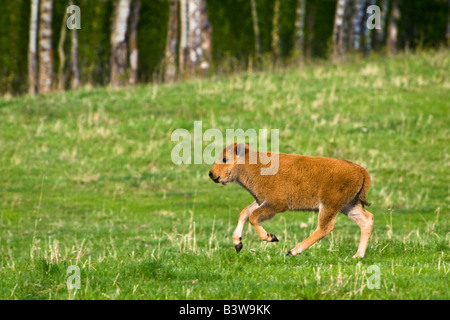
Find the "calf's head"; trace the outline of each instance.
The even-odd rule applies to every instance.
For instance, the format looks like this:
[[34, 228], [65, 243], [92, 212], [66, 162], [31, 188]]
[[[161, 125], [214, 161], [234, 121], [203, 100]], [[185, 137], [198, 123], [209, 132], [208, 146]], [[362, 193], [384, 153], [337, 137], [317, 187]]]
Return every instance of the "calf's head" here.
[[228, 146], [223, 150], [218, 159], [212, 168], [209, 172], [209, 176], [214, 182], [219, 183], [225, 184], [237, 181], [237, 165], [246, 163], [245, 159], [248, 152], [249, 148], [247, 144], [235, 143]]

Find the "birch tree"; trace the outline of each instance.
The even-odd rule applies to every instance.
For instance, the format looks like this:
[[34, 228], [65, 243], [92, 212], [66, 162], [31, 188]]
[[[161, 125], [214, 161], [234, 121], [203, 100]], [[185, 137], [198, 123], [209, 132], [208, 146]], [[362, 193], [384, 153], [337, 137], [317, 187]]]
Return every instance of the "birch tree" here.
[[343, 54], [345, 50], [344, 33], [345, 32], [344, 27], [344, 20], [346, 9], [349, 0], [338, 0], [336, 9], [334, 25], [333, 34], [333, 60], [336, 61], [340, 59]]
[[448, 0], [448, 7], [447, 22], [446, 33], [447, 47], [449, 47], [450, 49], [450, 0]]
[[202, 69], [209, 68], [209, 64], [207, 61], [203, 48], [211, 48], [211, 28], [208, 19], [206, 4], [205, 0], [180, 0], [180, 12], [181, 26], [179, 64], [180, 70], [184, 75], [188, 72], [192, 74], [199, 73]]
[[201, 63], [202, 61], [201, 34], [201, 0], [189, 0], [188, 5], [188, 15], [189, 19], [188, 30], [188, 49], [189, 53], [188, 58], [188, 67], [191, 72], [195, 72], [197, 68]]
[[64, 90], [66, 76], [64, 70], [65, 66], [66, 58], [64, 47], [66, 36], [66, 21], [68, 16], [67, 12], [63, 15], [63, 19], [61, 27], [60, 38], [58, 44], [58, 53], [59, 57], [58, 74], [57, 78], [58, 80], [58, 90]]
[[206, 0], [202, 0], [200, 8], [201, 16], [201, 38], [202, 56], [201, 69], [205, 74], [209, 70], [212, 57], [211, 55], [212, 51], [212, 26], [209, 20], [209, 16], [207, 7]]
[[71, 31], [71, 62], [72, 78], [71, 85], [73, 89], [75, 89], [79, 88], [80, 84], [80, 76], [78, 60], [78, 32], [76, 28], [72, 30]]
[[365, 12], [364, 6], [365, 2], [364, 0], [354, 0], [353, 5], [353, 11], [351, 28], [350, 39], [350, 49], [357, 51], [361, 48], [362, 25], [362, 20], [364, 16]]
[[313, 46], [315, 39], [315, 34], [314, 29], [315, 21], [316, 17], [317, 3], [311, 1], [308, 9], [310, 10], [310, 11], [306, 19], [305, 30], [306, 28], [309, 32], [308, 33], [308, 37], [305, 37], [305, 44], [304, 48], [305, 57], [310, 58], [313, 56]]
[[138, 51], [137, 34], [139, 18], [140, 14], [141, 2], [140, 0], [134, 0], [132, 6], [133, 10], [131, 18], [130, 29], [130, 62], [131, 70], [129, 82], [133, 85], [137, 84], [138, 72], [138, 58], [139, 54]]
[[272, 23], [272, 32], [271, 36], [272, 44], [271, 42], [272, 51], [275, 62], [275, 64], [277, 64], [280, 56], [280, 50], [279, 45], [280, 41], [279, 36], [279, 27], [280, 5], [280, 0], [275, 0], [274, 7], [274, 11]]
[[127, 67], [127, 43], [126, 39], [128, 16], [129, 18], [131, 0], [117, 0], [116, 4], [113, 21], [111, 37], [111, 84], [114, 86], [122, 86], [125, 84], [125, 80]]
[[29, 41], [28, 64], [29, 93], [32, 95], [36, 94], [38, 92], [38, 88], [37, 81], [38, 81], [37, 74], [37, 41], [38, 29], [39, 7], [39, 0], [32, 0], [31, 5], [30, 33]]
[[400, 18], [400, 12], [397, 1], [393, 0], [388, 28], [387, 43], [387, 49], [389, 54], [396, 54], [397, 52], [398, 32], [398, 28], [397, 23]]
[[381, 13], [381, 27], [380, 29], [376, 29], [375, 36], [376, 42], [378, 46], [382, 44], [384, 44], [385, 36], [386, 24], [389, 6], [389, 0], [382, 0], [380, 7]]
[[365, 55], [369, 55], [368, 54], [372, 49], [372, 30], [368, 28], [367, 24], [368, 18], [369, 20], [370, 15], [367, 11], [367, 8], [375, 4], [375, 0], [366, 0], [364, 8], [363, 7], [364, 12], [364, 16], [362, 26], [363, 26], [364, 46], [363, 51]]
[[180, 0], [180, 34], [179, 57], [179, 65], [180, 73], [183, 74], [185, 73], [185, 66], [187, 61], [188, 53], [188, 47], [189, 25], [188, 23], [189, 21], [188, 0]]
[[169, 18], [168, 25], [168, 30], [166, 43], [165, 54], [165, 81], [170, 82], [174, 81], [176, 77], [177, 69], [177, 56], [178, 34], [178, 27], [179, 5], [178, 0], [170, 0]]
[[304, 40], [305, 38], [304, 33], [305, 35], [304, 30], [306, 11], [306, 4], [307, 0], [298, 0], [297, 3], [296, 12], [295, 29], [294, 48], [295, 50], [298, 55], [302, 56], [304, 51]]
[[70, 57], [71, 79], [71, 88], [76, 89], [80, 86], [80, 77], [78, 61], [78, 29], [81, 29], [81, 13], [79, 8], [73, 4], [73, 0], [70, 0], [69, 3], [70, 4], [66, 11], [66, 14], [71, 14], [66, 23], [67, 28], [71, 30], [71, 53]]
[[52, 39], [53, 35], [52, 28], [53, 0], [41, 0], [40, 5], [40, 14], [39, 37], [39, 92], [43, 93], [47, 93], [51, 91], [53, 82], [53, 74], [54, 70], [53, 61], [53, 54]]
[[258, 21], [258, 16], [257, 12], [256, 1], [254, 0], [250, 0], [251, 2], [251, 9], [253, 25], [254, 36], [255, 46], [255, 53], [258, 61], [260, 62], [261, 60], [261, 45], [259, 28]]

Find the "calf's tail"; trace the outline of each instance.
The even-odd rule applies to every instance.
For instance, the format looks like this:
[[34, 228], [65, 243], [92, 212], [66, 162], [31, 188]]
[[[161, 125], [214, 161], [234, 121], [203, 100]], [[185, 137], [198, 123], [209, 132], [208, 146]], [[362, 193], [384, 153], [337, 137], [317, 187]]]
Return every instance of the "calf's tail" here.
[[359, 201], [362, 203], [363, 207], [366, 206], [370, 206], [370, 203], [367, 201], [366, 196], [368, 192], [370, 186], [371, 180], [370, 176], [366, 170], [363, 170], [363, 175], [364, 173], [363, 179], [362, 186], [359, 192], [358, 197]]

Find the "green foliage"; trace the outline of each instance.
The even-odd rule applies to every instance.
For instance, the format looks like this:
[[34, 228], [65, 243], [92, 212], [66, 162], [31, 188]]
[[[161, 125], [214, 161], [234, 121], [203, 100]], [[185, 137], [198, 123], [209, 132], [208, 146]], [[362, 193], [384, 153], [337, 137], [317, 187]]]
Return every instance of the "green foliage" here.
[[81, 30], [78, 31], [79, 43], [79, 60], [81, 80], [83, 84], [100, 85], [105, 85], [109, 83], [110, 77], [110, 61], [111, 57], [110, 52], [110, 34], [113, 9], [113, 0], [99, 0], [95, 1], [85, 0], [80, 0], [73, 3], [80, 6], [81, 12]]
[[225, 58], [233, 57], [244, 60], [249, 56], [254, 54], [254, 47], [253, 24], [251, 16], [251, 5], [249, 0], [207, 0], [210, 21], [213, 29], [212, 44], [212, 49], [214, 60], [219, 61]]
[[0, 22], [0, 29], [3, 34], [0, 38], [0, 95], [5, 92], [9, 92], [14, 94], [19, 93], [26, 92], [28, 88], [27, 67], [28, 43], [29, 25], [29, 18], [31, 7], [28, 1], [0, 1], [0, 8], [1, 15]]
[[440, 46], [445, 45], [446, 41], [445, 36], [450, 7], [449, 6], [448, 1], [432, 1], [413, 0], [409, 1], [404, 1], [400, 2], [401, 19], [399, 24], [400, 32], [399, 39], [402, 47], [408, 47], [412, 49], [419, 48], [436, 48]]
[[142, 1], [138, 31], [139, 68], [139, 78], [141, 82], [153, 82], [155, 74], [157, 76], [161, 73], [160, 66], [165, 53], [165, 49], [167, 36], [169, 5], [168, 1], [158, 0], [160, 1]]

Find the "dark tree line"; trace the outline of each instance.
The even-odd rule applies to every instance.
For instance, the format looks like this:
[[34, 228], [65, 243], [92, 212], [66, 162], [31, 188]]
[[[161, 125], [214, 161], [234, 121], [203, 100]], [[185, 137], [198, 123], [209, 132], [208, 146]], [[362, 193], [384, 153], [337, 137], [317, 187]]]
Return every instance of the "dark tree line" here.
[[[355, 53], [369, 56], [372, 51], [394, 54], [405, 49], [448, 47], [450, 42], [450, 0], [12, 0], [0, 2], [0, 94], [42, 93], [86, 86], [114, 86], [133, 85], [140, 82], [169, 82], [212, 73], [222, 73], [249, 68], [259, 68], [318, 58], [329, 58], [340, 62]], [[71, 5], [79, 6], [81, 13], [81, 29], [68, 29], [65, 22], [73, 14], [66, 9]], [[372, 13], [366, 9], [374, 5], [379, 6], [379, 28], [369, 29], [366, 23]]]

